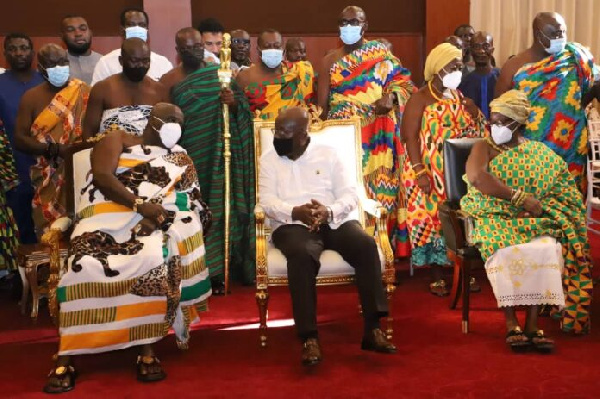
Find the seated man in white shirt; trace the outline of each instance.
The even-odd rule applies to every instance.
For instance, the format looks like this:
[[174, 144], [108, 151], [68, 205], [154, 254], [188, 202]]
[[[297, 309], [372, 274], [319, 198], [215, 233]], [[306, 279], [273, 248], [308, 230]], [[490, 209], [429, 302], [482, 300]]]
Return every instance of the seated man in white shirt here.
[[[125, 39], [136, 37], [148, 42], [148, 34], [149, 18], [146, 12], [137, 8], [127, 8], [121, 14], [120, 20], [122, 33]], [[111, 76], [122, 72], [122, 67], [119, 62], [119, 58], [122, 49], [118, 48], [103, 56], [98, 62], [94, 70], [92, 81], [92, 85]], [[147, 75], [154, 80], [157, 81], [165, 74], [170, 71], [173, 67], [172, 63], [165, 57], [151, 51], [151, 61], [150, 68]]]
[[386, 337], [380, 328], [379, 319], [387, 315], [388, 309], [382, 282], [380, 258], [374, 238], [368, 235], [356, 220], [348, 220], [348, 215], [358, 206], [358, 197], [355, 185], [345, 172], [343, 163], [333, 148], [311, 143], [308, 133], [309, 116], [304, 109], [295, 107], [282, 111], [275, 121], [274, 150], [264, 154], [260, 161], [259, 192], [259, 203], [271, 220], [273, 244], [286, 256], [290, 290], [297, 333], [303, 342], [302, 363], [307, 366], [316, 365], [322, 358], [318, 339], [316, 316], [316, 277], [320, 266], [319, 259], [323, 250], [330, 249], [339, 253], [356, 271], [356, 278], [364, 319], [364, 334], [361, 349], [385, 353], [396, 353], [396, 348]]

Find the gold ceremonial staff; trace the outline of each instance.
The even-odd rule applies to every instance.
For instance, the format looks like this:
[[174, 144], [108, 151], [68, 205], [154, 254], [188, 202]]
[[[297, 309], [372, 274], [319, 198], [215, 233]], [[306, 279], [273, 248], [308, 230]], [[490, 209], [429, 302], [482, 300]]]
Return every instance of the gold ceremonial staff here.
[[[230, 143], [231, 134], [230, 133], [229, 106], [223, 103], [223, 117], [224, 163], [225, 185], [224, 206], [225, 216], [224, 239], [224, 275], [225, 294], [229, 294], [229, 273], [230, 251], [229, 235], [230, 229], [230, 188], [231, 184], [230, 179], [230, 164], [231, 160]], [[232, 73], [230, 65], [231, 59], [231, 48], [230, 50], [231, 41], [230, 34], [224, 32], [223, 39], [223, 45], [220, 51], [220, 67], [218, 71], [218, 77], [222, 88], [229, 88], [231, 81]]]

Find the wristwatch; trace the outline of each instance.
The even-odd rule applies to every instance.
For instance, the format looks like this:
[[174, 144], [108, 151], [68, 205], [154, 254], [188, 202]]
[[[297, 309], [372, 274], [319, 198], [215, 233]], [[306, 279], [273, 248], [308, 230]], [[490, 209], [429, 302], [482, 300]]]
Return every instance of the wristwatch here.
[[133, 204], [133, 206], [132, 208], [134, 212], [138, 212], [138, 206], [144, 204], [144, 200], [141, 198], [136, 198]]

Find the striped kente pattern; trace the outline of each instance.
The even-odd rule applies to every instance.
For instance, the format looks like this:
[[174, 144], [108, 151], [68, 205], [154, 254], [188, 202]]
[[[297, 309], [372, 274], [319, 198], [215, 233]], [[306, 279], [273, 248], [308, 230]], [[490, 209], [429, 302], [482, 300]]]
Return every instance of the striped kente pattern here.
[[146, 324], [133, 327], [129, 329], [129, 341], [131, 342], [151, 338], [164, 336], [168, 333], [169, 327], [168, 323], [155, 323], [153, 324]]
[[60, 312], [60, 324], [61, 328], [65, 328], [78, 325], [97, 324], [103, 324], [115, 321], [117, 312], [117, 307], [109, 307], [107, 308], [99, 308], [68, 312]]

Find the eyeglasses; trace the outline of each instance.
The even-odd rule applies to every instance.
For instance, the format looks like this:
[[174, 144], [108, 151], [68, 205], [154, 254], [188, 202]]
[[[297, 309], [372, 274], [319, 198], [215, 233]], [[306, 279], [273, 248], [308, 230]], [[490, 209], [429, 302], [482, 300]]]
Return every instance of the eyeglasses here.
[[560, 29], [556, 31], [553, 34], [547, 35], [542, 31], [540, 29], [540, 32], [542, 35], [550, 40], [555, 39], [563, 38], [566, 34], [566, 30], [560, 30]]
[[342, 27], [350, 25], [351, 26], [359, 26], [363, 24], [363, 21], [355, 18], [349, 20], [343, 19], [339, 20], [338, 23], [339, 27]]
[[478, 50], [482, 49], [486, 51], [490, 50], [492, 47], [490, 43], [476, 44], [472, 43], [470, 47], [471, 47], [472, 50]]
[[250, 39], [239, 38], [235, 38], [231, 40], [231, 43], [237, 45], [249, 45], [250, 43]]

